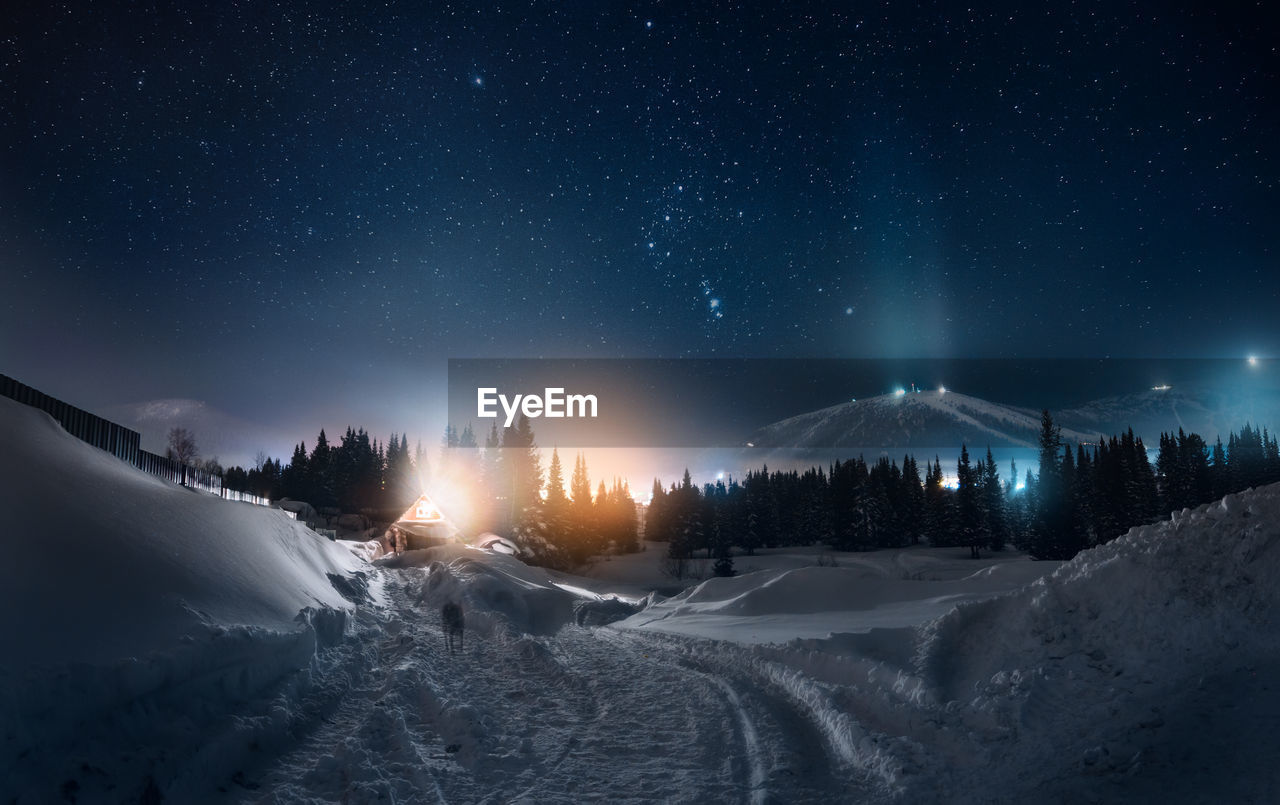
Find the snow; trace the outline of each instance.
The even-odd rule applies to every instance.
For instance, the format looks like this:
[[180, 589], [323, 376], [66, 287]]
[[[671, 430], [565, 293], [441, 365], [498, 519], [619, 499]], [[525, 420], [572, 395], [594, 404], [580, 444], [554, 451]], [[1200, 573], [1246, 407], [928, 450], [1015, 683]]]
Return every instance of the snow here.
[[1012, 591], [1054, 569], [1052, 563], [1034, 563], [1021, 556], [1021, 562], [987, 566], [960, 580], [944, 581], [888, 578], [866, 568], [806, 567], [783, 571], [762, 571], [732, 578], [711, 579], [686, 592], [648, 608], [619, 625], [623, 628], [642, 629], [745, 643], [779, 643], [802, 637], [821, 638], [836, 633], [864, 633], [870, 630], [918, 625], [948, 612], [961, 602], [977, 600]]
[[[5, 647], [0, 672], [0, 721], [7, 726], [1, 747], [8, 758], [24, 756], [19, 768], [0, 776], [37, 801], [44, 794], [25, 785], [62, 764], [56, 754], [85, 724], [126, 707], [135, 699], [183, 691], [211, 709], [250, 694], [309, 661], [318, 644], [338, 640], [351, 607], [329, 577], [345, 578], [362, 564], [348, 552], [319, 537], [278, 510], [227, 501], [160, 481], [66, 434], [46, 413], [0, 398], [0, 486], [4, 496], [0, 514], [5, 560], [0, 566], [0, 641]], [[150, 721], [173, 713], [130, 713], [130, 731], [144, 734], [164, 727]]]
[[234, 503], [162, 482], [68, 435], [44, 413], [3, 399], [0, 439], [7, 447], [0, 462], [0, 484], [10, 501], [0, 511], [0, 529], [11, 538], [0, 571], [0, 634], [19, 640], [25, 652], [10, 660], [24, 667], [71, 662], [100, 662], [135, 656], [159, 645], [174, 643], [193, 629], [217, 624], [294, 630], [299, 612], [306, 608], [350, 609], [325, 575], [353, 570], [359, 565], [348, 554], [276, 511], [246, 503]]
[[[750, 442], [758, 447], [931, 448], [967, 444], [972, 450], [980, 446], [1034, 448], [1038, 443], [1041, 412], [989, 401], [952, 391], [927, 390], [903, 395], [890, 394], [862, 399], [799, 415], [766, 426], [752, 435]], [[1063, 427], [1063, 439], [1074, 442], [1095, 440], [1099, 434], [1073, 430]]]
[[1038, 769], [1038, 776], [1021, 782], [1026, 793], [1058, 799], [1082, 798], [1102, 780], [1115, 788], [1102, 789], [1127, 798], [1187, 798], [1190, 789], [1219, 800], [1275, 799], [1280, 779], [1273, 764], [1250, 765], [1275, 754], [1280, 697], [1263, 678], [1280, 660], [1280, 486], [1275, 485], [1174, 515], [1173, 521], [1134, 529], [1116, 541], [1084, 553], [1049, 576], [1012, 596], [958, 608], [924, 628], [916, 667], [933, 704], [947, 709], [954, 728], [974, 730], [1012, 766]]
[[1150, 448], [1157, 444], [1160, 433], [1183, 430], [1200, 434], [1211, 445], [1219, 435], [1226, 441], [1229, 433], [1250, 422], [1256, 427], [1280, 421], [1280, 397], [1273, 390], [1257, 386], [1245, 389], [1233, 388], [1229, 385], [1217, 387], [1194, 384], [1181, 384], [1162, 390], [1151, 388], [1136, 392], [1096, 400], [1055, 414], [1055, 420], [1066, 426], [1097, 434], [1118, 434], [1131, 427]]
[[[0, 438], [14, 447], [0, 459], [7, 565], [3, 571], [3, 794], [20, 802], [63, 799], [267, 802], [598, 801], [986, 802], [991, 801], [1276, 801], [1280, 796], [1280, 687], [1280, 485], [1246, 492], [1139, 529], [1062, 565], [1036, 562], [1012, 552], [973, 561], [948, 548], [829, 555], [819, 549], [778, 549], [736, 559], [740, 577], [678, 581], [661, 575], [661, 546], [598, 563], [582, 577], [530, 568], [514, 557], [454, 544], [379, 558], [372, 544], [323, 541], [279, 512], [219, 501], [161, 484], [62, 434], [48, 418], [0, 400]], [[457, 655], [446, 651], [439, 610], [448, 600], [463, 604], [466, 645]]]

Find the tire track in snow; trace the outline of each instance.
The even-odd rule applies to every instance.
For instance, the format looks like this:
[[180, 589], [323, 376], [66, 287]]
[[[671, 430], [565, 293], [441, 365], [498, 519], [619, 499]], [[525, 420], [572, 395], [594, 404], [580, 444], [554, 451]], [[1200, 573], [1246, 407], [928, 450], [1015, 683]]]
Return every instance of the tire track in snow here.
[[749, 791], [753, 801], [766, 801], [773, 796], [789, 802], [823, 802], [884, 792], [885, 787], [875, 774], [853, 762], [846, 720], [832, 725], [829, 708], [814, 708], [814, 702], [801, 698], [782, 681], [767, 673], [761, 661], [734, 647], [714, 645], [710, 642], [676, 636], [601, 628], [600, 638], [632, 643], [631, 650], [665, 655], [667, 663], [677, 664], [699, 675], [723, 693], [740, 721], [744, 748], [750, 759], [746, 782], [739, 783], [742, 790]]
[[[405, 709], [392, 706], [402, 701], [405, 677], [401, 663], [417, 640], [393, 609], [366, 613], [361, 634], [349, 636], [351, 641], [364, 644], [363, 651], [357, 651], [357, 664], [328, 668], [325, 672], [346, 674], [350, 678], [334, 708], [295, 738], [294, 743], [241, 782], [241, 802], [274, 803], [329, 802], [336, 798], [357, 802], [389, 797], [400, 800], [448, 802], [437, 775], [440, 759], [432, 756], [429, 743], [419, 739], [412, 722], [401, 717]], [[382, 763], [369, 762], [377, 756]]]
[[760, 657], [740, 647], [672, 635], [627, 631], [614, 631], [655, 650], [665, 650], [675, 661], [733, 688], [758, 730], [762, 760], [771, 755], [772, 766], [766, 773], [765, 787], [780, 792], [789, 801], [828, 801], [833, 798], [891, 798], [898, 787], [896, 771], [900, 761], [850, 715], [836, 705], [822, 685], [798, 671]]
[[386, 575], [386, 609], [376, 612], [361, 634], [352, 637], [366, 661], [343, 667], [353, 678], [334, 713], [262, 766], [258, 792], [239, 792], [254, 802], [485, 801], [583, 802], [588, 801], [825, 802], [883, 795], [885, 789], [844, 764], [819, 720], [755, 659], [735, 648], [598, 627], [567, 626], [552, 637], [468, 634], [466, 650], [450, 656], [434, 610], [417, 602], [412, 573], [393, 570]]
[[763, 763], [757, 732], [738, 695], [730, 685], [722, 679], [711, 677], [711, 681], [723, 691], [728, 699], [739, 722], [750, 770], [749, 788], [752, 803], [764, 803], [766, 799], [765, 779], [767, 775]]

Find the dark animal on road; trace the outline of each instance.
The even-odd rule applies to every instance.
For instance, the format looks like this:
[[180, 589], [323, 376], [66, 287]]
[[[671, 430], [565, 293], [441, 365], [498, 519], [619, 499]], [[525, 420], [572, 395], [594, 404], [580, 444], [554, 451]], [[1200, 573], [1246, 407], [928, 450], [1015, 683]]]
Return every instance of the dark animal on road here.
[[441, 614], [443, 628], [447, 641], [449, 650], [451, 654], [455, 652], [455, 636], [457, 641], [457, 650], [463, 650], [464, 622], [463, 611], [458, 603], [448, 602], [442, 608]]

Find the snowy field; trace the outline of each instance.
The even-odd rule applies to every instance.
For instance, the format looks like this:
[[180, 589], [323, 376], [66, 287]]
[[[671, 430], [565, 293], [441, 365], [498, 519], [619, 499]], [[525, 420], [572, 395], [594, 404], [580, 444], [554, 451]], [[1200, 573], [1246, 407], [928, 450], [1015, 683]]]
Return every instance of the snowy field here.
[[[67, 436], [45, 415], [0, 399], [0, 481], [6, 562], [0, 570], [2, 797], [19, 802], [842, 802], [1277, 801], [1280, 797], [1280, 692], [1280, 486], [1247, 492], [1132, 532], [1061, 567], [1009, 553], [974, 562], [961, 551], [914, 549], [858, 555], [793, 549], [737, 558], [738, 578], [680, 582], [662, 575], [661, 547], [598, 563], [580, 578], [530, 568], [510, 557], [457, 546], [376, 559], [361, 545], [325, 541], [276, 511], [218, 500], [161, 483]], [[447, 601], [461, 601], [468, 617], [464, 649], [447, 652], [438, 614]]]

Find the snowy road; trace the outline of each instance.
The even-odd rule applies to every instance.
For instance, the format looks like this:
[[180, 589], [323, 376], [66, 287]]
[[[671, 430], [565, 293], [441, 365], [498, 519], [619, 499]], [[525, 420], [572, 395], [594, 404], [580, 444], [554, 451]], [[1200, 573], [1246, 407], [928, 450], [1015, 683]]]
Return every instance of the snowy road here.
[[463, 653], [448, 655], [436, 611], [421, 611], [412, 590], [416, 571], [386, 571], [385, 608], [366, 615], [357, 632], [329, 663], [347, 669], [351, 685], [307, 731], [240, 780], [235, 798], [245, 802], [570, 802], [597, 801], [804, 802], [847, 798], [871, 782], [852, 770], [803, 707], [747, 665], [698, 648], [694, 640], [568, 625], [552, 637], [470, 636]]

